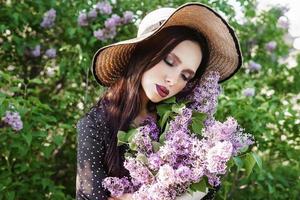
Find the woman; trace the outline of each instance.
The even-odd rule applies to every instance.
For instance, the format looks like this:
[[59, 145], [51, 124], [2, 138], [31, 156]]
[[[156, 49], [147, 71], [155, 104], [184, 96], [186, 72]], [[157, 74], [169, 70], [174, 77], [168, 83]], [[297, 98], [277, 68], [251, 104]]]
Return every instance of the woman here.
[[[170, 8], [161, 8], [151, 12], [141, 21], [136, 38], [109, 45], [99, 49], [94, 56], [93, 60], [92, 69], [95, 78], [99, 84], [108, 88], [95, 106], [77, 123], [78, 139], [77, 166], [76, 199], [131, 199], [131, 194], [126, 194], [118, 198], [110, 197], [108, 192], [102, 188], [101, 181], [108, 176], [129, 176], [128, 172], [123, 166], [124, 154], [129, 147], [125, 145], [117, 146], [117, 132], [121, 130], [125, 131], [132, 127], [139, 127], [144, 119], [149, 115], [158, 121], [155, 107], [160, 102], [173, 96], [179, 98], [189, 94], [201, 78], [205, 76], [210, 70], [219, 71], [221, 82], [229, 78], [241, 67], [242, 59], [239, 44], [233, 30], [220, 15], [205, 5], [197, 3], [187, 3], [176, 9]], [[200, 199], [204, 196], [202, 192], [196, 197], [185, 196], [180, 199]], [[210, 193], [202, 199], [209, 199]]]

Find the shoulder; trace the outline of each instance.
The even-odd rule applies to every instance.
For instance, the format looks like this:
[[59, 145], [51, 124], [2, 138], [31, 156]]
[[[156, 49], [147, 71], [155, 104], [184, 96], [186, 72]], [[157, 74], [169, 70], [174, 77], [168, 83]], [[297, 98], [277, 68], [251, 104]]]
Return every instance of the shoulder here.
[[105, 107], [106, 106], [102, 103], [101, 102], [99, 106], [93, 106], [83, 117], [79, 119], [76, 125], [76, 128], [79, 129], [89, 128], [100, 129], [104, 129], [108, 130], [108, 127], [107, 116]]

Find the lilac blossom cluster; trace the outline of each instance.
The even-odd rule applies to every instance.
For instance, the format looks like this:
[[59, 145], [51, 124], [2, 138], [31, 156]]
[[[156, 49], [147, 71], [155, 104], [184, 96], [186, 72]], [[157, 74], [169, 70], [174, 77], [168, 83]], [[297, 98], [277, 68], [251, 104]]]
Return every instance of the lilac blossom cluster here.
[[[41, 47], [39, 44], [35, 46], [30, 52], [30, 56], [34, 58], [40, 57], [42, 53], [41, 51]], [[44, 55], [48, 58], [51, 59], [56, 57], [56, 49], [54, 48], [50, 48], [46, 50]]]
[[116, 30], [118, 26], [127, 24], [131, 22], [133, 18], [133, 13], [130, 11], [125, 11], [124, 13], [123, 11], [123, 16], [121, 18], [120, 16], [116, 14], [112, 14], [110, 18], [106, 19], [104, 23], [104, 28], [100, 29], [94, 31], [94, 35], [98, 40], [105, 41], [108, 39], [113, 39], [116, 35]]
[[[180, 110], [178, 115], [169, 121], [169, 126], [165, 134], [165, 140], [158, 150], [154, 152], [153, 143], [158, 138], [150, 136], [154, 134], [156, 136], [158, 128], [155, 124], [154, 119], [148, 119], [142, 127], [139, 127], [133, 141], [137, 147], [137, 153], [132, 157], [127, 157], [124, 166], [129, 172], [131, 177], [130, 181], [126, 182], [126, 186], [122, 185], [120, 190], [122, 179], [115, 178], [113, 183], [109, 182], [112, 178], [110, 177], [104, 180], [103, 185], [106, 188], [113, 194], [121, 195], [128, 192], [133, 193], [133, 199], [140, 200], [157, 200], [159, 199], [172, 200], [184, 193], [191, 184], [200, 182], [204, 177], [208, 177], [208, 183], [213, 186], [220, 185], [220, 176], [225, 174], [227, 169], [227, 163], [233, 156], [237, 156], [241, 151], [253, 143], [253, 139], [249, 134], [245, 134], [238, 124], [236, 120], [229, 116], [224, 123], [217, 121], [212, 117], [216, 109], [217, 97], [220, 92], [217, 81], [219, 77], [217, 73], [211, 73], [193, 92], [193, 96], [189, 96], [195, 101]], [[203, 129], [201, 137], [190, 130], [190, 126], [193, 121], [192, 118], [193, 112], [203, 112], [211, 116], [212, 123], [207, 123]], [[141, 154], [147, 159], [141, 159]], [[206, 101], [213, 101], [211, 105]], [[126, 192], [124, 188], [128, 189]]]
[[255, 95], [255, 88], [245, 88], [242, 92], [244, 96], [249, 97], [251, 97]]
[[268, 42], [265, 46], [265, 47], [267, 51], [272, 52], [276, 49], [277, 45], [277, 42], [275, 41], [272, 41]]
[[248, 64], [248, 68], [250, 71], [251, 72], [257, 72], [261, 70], [261, 64], [254, 62], [256, 61], [250, 60]]
[[46, 28], [50, 28], [54, 26], [54, 22], [56, 17], [56, 10], [52, 8], [53, 9], [51, 9], [44, 13], [43, 20], [40, 25], [41, 27]]
[[221, 91], [221, 87], [218, 83], [220, 76], [218, 72], [212, 71], [210, 73], [205, 76], [201, 83], [196, 86], [193, 92], [189, 95], [186, 97], [189, 99], [193, 102], [190, 106], [190, 107], [198, 112], [206, 113], [207, 114], [207, 118], [205, 122], [206, 127], [207, 126], [211, 126], [214, 121], [214, 117], [213, 116], [216, 110], [217, 105], [218, 101], [218, 96], [220, 95]]
[[110, 191], [112, 196], [120, 196], [125, 193], [128, 192], [134, 192], [134, 188], [131, 183], [128, 179], [127, 177], [120, 178], [114, 177], [108, 177], [110, 178], [106, 178], [103, 182], [103, 185]]
[[13, 130], [18, 131], [20, 131], [23, 127], [23, 123], [20, 116], [18, 112], [16, 112], [6, 111], [6, 113], [3, 119], [2, 120], [6, 123], [11, 126]]
[[112, 13], [112, 7], [110, 3], [105, 1], [101, 2], [99, 2], [88, 12], [80, 12], [80, 13], [77, 20], [79, 26], [88, 26], [90, 22], [95, 20], [99, 14], [104, 15], [108, 15], [112, 14], [112, 15], [108, 18], [107, 18], [104, 23], [104, 28], [95, 30], [93, 34], [98, 40], [105, 41], [108, 39], [112, 39], [116, 36], [117, 30], [116, 32], [117, 26], [124, 25], [130, 23], [133, 19], [133, 12], [129, 11], [127, 11], [123, 12], [123, 16], [122, 17], [116, 14], [113, 14]]

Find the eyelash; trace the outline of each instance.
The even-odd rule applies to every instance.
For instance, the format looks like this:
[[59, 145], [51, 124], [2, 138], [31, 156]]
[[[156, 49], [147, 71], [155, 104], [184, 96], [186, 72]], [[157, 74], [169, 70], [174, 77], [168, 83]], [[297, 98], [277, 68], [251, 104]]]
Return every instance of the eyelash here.
[[[172, 67], [173, 65], [167, 61], [166, 57], [164, 60], [164, 61], [166, 64]], [[181, 75], [184, 81], [188, 81], [188, 80], [187, 76], [186, 78], [183, 74]]]

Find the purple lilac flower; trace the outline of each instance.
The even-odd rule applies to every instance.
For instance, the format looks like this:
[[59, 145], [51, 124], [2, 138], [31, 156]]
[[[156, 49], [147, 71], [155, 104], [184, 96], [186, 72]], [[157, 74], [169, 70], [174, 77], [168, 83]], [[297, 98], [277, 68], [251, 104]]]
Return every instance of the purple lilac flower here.
[[124, 163], [124, 167], [130, 172], [130, 176], [138, 183], [145, 184], [149, 184], [153, 182], [154, 178], [152, 174], [148, 169], [148, 168], [138, 161], [132, 158], [127, 158]]
[[87, 15], [90, 20], [95, 20], [93, 19], [97, 18], [97, 14], [98, 14], [96, 9], [95, 8], [91, 10], [90, 10]]
[[110, 18], [106, 19], [104, 23], [106, 28], [109, 29], [113, 29], [117, 26], [121, 24], [121, 20], [120, 16], [116, 15], [118, 14], [113, 14]]
[[43, 20], [40, 25], [41, 27], [45, 28], [49, 28], [53, 26], [54, 24], [54, 23], [56, 16], [56, 10], [52, 8], [49, 10], [45, 13], [44, 12]]
[[190, 108], [183, 108], [180, 114], [175, 117], [175, 119], [170, 121], [170, 127], [167, 133], [166, 134], [166, 138], [170, 138], [177, 134], [178, 131], [188, 132], [189, 131], [188, 128], [189, 124], [191, 123], [192, 111]]
[[116, 27], [112, 27], [111, 29], [104, 29], [105, 38], [109, 39], [113, 39], [116, 35], [117, 34], [116, 29]]
[[95, 31], [94, 31], [93, 35], [94, 33], [94, 38], [95, 36], [98, 40], [105, 41], [108, 39], [113, 39], [116, 35], [116, 31], [115, 27], [111, 29], [103, 28], [105, 29], [99, 29]]
[[31, 55], [34, 57], [39, 57], [41, 53], [40, 47], [41, 49], [40, 45], [36, 45], [34, 49], [31, 51]]
[[243, 149], [253, 144], [254, 144], [254, 139], [252, 135], [244, 133], [242, 127], [241, 129], [238, 125], [237, 131], [231, 139], [232, 140], [230, 140], [233, 146], [233, 156], [237, 156], [241, 151]]
[[133, 19], [133, 12], [131, 11], [125, 11], [124, 13], [123, 11], [122, 23], [125, 24], [130, 23]]
[[276, 41], [271, 41], [269, 42], [265, 45], [266, 49], [270, 52], [274, 51], [276, 49], [277, 45]]
[[199, 112], [205, 113], [207, 114], [207, 118], [205, 122], [205, 127], [209, 126], [213, 124], [213, 114], [215, 113], [218, 100], [218, 97], [221, 91], [220, 86], [218, 83], [220, 76], [218, 72], [211, 71], [207, 76], [205, 76], [204, 80], [200, 82], [199, 83], [195, 88], [191, 94], [186, 97], [189, 99], [193, 102], [189, 107]]
[[162, 164], [164, 163], [162, 159], [159, 154], [160, 153], [153, 153], [149, 155], [148, 161], [149, 165], [148, 163], [150, 169], [153, 170], [157, 171]]
[[209, 149], [208, 153], [207, 154], [207, 169], [208, 169], [210, 173], [221, 174], [225, 174], [226, 172], [226, 164], [228, 160], [229, 160], [232, 154], [233, 147], [231, 143], [227, 141], [222, 141], [224, 142], [217, 142], [213, 148]]
[[149, 115], [141, 122], [140, 126], [144, 126], [148, 128], [149, 130], [150, 136], [152, 140], [157, 141], [158, 141], [159, 131], [160, 131], [158, 126], [157, 123], [157, 122], [153, 116]]
[[[230, 141], [233, 147], [233, 155], [236, 156], [240, 151], [242, 149], [254, 143], [254, 139], [253, 138], [250, 134], [246, 134], [244, 133], [242, 128], [240, 128], [240, 127], [235, 119], [231, 117], [228, 117], [225, 122], [222, 123], [218, 121], [215, 122], [213, 126], [209, 127], [203, 132], [203, 136], [209, 141]], [[207, 147], [203, 147], [203, 149], [208, 149], [214, 144], [205, 143], [209, 145]]]
[[175, 182], [181, 183], [185, 183], [190, 181], [192, 176], [193, 171], [189, 167], [185, 166], [182, 166], [178, 167], [178, 169], [176, 169], [175, 173], [177, 181]]
[[250, 62], [249, 60], [249, 64], [248, 67], [251, 72], [260, 71], [261, 67], [261, 65], [260, 64], [255, 62], [251, 60]]
[[93, 32], [94, 38], [95, 36], [98, 40], [105, 41], [106, 39], [104, 33], [105, 32], [101, 29], [99, 29]]
[[237, 122], [234, 118], [230, 117], [228, 117], [226, 121], [222, 123], [218, 121], [215, 121], [214, 125], [210, 127], [207, 128], [205, 132], [204, 130], [203, 136], [213, 141], [228, 140], [230, 140], [237, 130], [237, 126], [238, 126]]
[[173, 167], [167, 164], [164, 165], [160, 167], [157, 176], [156, 174], [158, 182], [163, 185], [167, 186], [167, 187], [174, 184], [176, 180], [176, 177], [175, 172], [173, 168]]
[[287, 17], [286, 16], [282, 16], [278, 19], [277, 24], [277, 26], [280, 28], [284, 29], [288, 29], [289, 27], [289, 21]]
[[181, 165], [189, 165], [191, 160], [189, 159], [191, 151], [192, 145], [192, 139], [186, 131], [180, 130], [175, 133], [169, 134], [166, 138], [165, 145], [160, 148], [159, 153], [161, 157], [165, 162], [170, 164], [172, 167], [177, 168]]
[[18, 131], [20, 131], [23, 127], [23, 123], [20, 116], [18, 112], [16, 112], [6, 111], [5, 117], [4, 117], [3, 121], [11, 126], [13, 130]]
[[88, 26], [88, 17], [86, 13], [85, 12], [81, 12], [78, 17], [77, 21], [79, 26]]
[[108, 177], [104, 179], [102, 183], [103, 187], [109, 190], [110, 191], [112, 196], [114, 196], [118, 197], [124, 194], [125, 193], [130, 193], [134, 192], [134, 190], [132, 184], [128, 179], [127, 177], [120, 178], [114, 177]]
[[52, 48], [48, 49], [47, 49], [45, 53], [45, 55], [49, 58], [55, 58], [56, 56], [56, 49]]
[[[173, 189], [162, 184], [158, 183], [155, 183], [151, 185], [143, 185], [137, 192], [133, 194], [133, 199], [138, 200], [172, 200], [176, 198], [176, 191]], [[152, 195], [149, 195], [150, 194]]]
[[110, 2], [100, 2], [96, 4], [96, 9], [102, 14], [111, 14], [112, 12], [112, 6], [108, 3]]
[[255, 88], [247, 88], [242, 91], [243, 95], [247, 97], [251, 97], [255, 95]]
[[145, 126], [138, 128], [138, 132], [135, 135], [132, 141], [134, 143], [138, 146], [137, 147], [138, 152], [145, 153], [147, 155], [151, 154], [153, 152], [152, 143], [151, 143], [152, 141], [150, 137], [149, 131], [150, 131], [149, 127]]
[[205, 174], [208, 178], [208, 180], [209, 184], [213, 186], [217, 186], [220, 185], [221, 181], [220, 182], [220, 177], [219, 177], [215, 174], [207, 172]]

